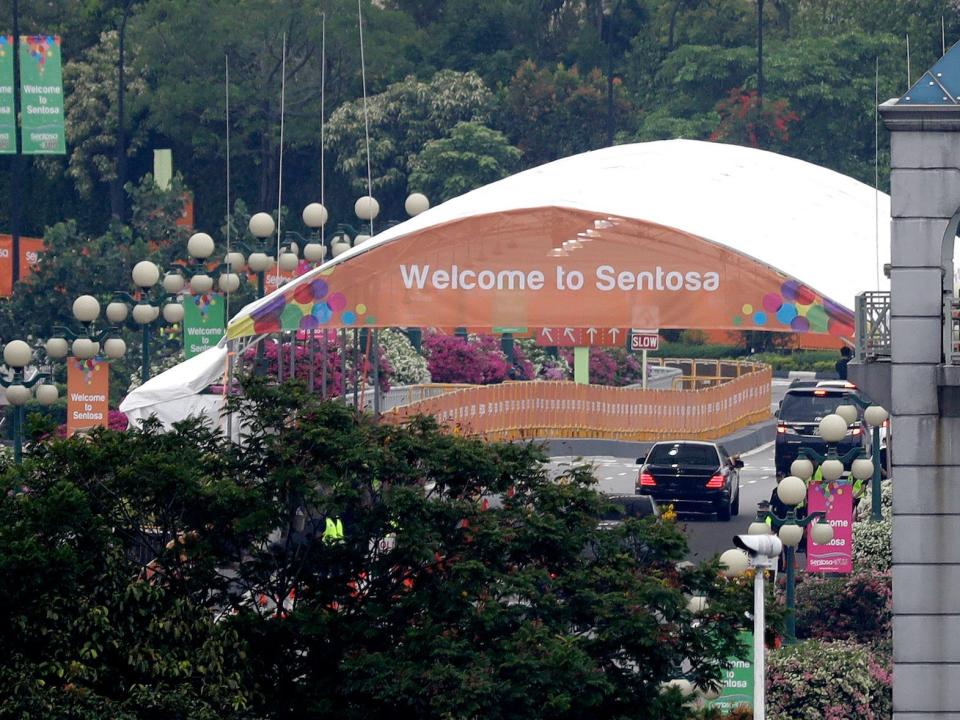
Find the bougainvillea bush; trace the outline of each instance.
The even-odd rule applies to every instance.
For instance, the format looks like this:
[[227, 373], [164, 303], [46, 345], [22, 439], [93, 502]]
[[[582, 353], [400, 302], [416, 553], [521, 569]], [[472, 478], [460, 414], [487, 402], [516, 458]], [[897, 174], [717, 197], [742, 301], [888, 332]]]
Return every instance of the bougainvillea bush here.
[[[327, 344], [327, 390], [329, 397], [343, 394], [344, 376], [341, 359], [340, 344], [332, 339]], [[297, 380], [309, 385], [310, 371], [310, 350], [308, 345], [301, 341], [296, 348], [295, 373]], [[263, 341], [264, 345], [264, 355], [266, 362], [268, 375], [274, 378], [278, 377], [278, 354], [280, 346], [276, 341]], [[390, 390], [393, 370], [382, 348], [379, 350], [379, 380], [381, 389], [385, 392]], [[314, 348], [314, 390], [319, 392], [323, 384], [323, 349], [321, 343], [318, 339]], [[361, 384], [366, 383], [367, 387], [372, 387], [372, 365], [364, 355], [364, 348], [360, 347], [359, 380]], [[353, 367], [353, 349], [352, 340], [348, 343], [346, 363], [346, 380], [348, 388], [352, 387], [356, 376]], [[284, 367], [283, 377], [287, 381], [291, 347], [291, 343], [283, 343], [282, 348]], [[245, 362], [252, 365], [256, 354], [256, 346], [251, 346], [244, 354], [243, 358]]]
[[808, 575], [797, 587], [796, 617], [797, 635], [801, 638], [818, 638], [824, 640], [851, 640], [864, 644], [889, 644], [892, 630], [892, 585], [890, 572], [864, 571], [843, 577], [827, 577]]
[[787, 645], [769, 654], [767, 670], [767, 716], [772, 720], [885, 720], [892, 716], [892, 676], [889, 659], [878, 656], [873, 648], [848, 641], [805, 640], [793, 645]]
[[534, 377], [533, 366], [526, 358], [521, 347], [516, 343], [514, 349], [515, 359], [512, 367], [501, 348], [500, 339], [494, 336], [472, 335], [466, 338], [456, 335], [448, 335], [437, 332], [429, 332], [424, 336], [423, 349], [432, 381], [440, 383], [492, 384], [512, 380], [528, 380]]

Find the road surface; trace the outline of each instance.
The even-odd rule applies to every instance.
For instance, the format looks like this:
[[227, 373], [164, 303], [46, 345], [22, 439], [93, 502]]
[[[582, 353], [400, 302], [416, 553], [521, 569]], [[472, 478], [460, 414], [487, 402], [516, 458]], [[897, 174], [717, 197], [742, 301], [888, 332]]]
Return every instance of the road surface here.
[[[685, 528], [690, 549], [688, 559], [695, 561], [707, 559], [732, 547], [732, 537], [737, 534], [745, 533], [748, 525], [753, 521], [758, 501], [769, 499], [775, 486], [774, 453], [772, 442], [741, 455], [745, 466], [740, 472], [741, 493], [740, 514], [728, 522], [719, 522], [713, 514], [681, 513], [677, 521]], [[573, 462], [585, 462], [594, 465], [600, 491], [610, 494], [633, 494], [637, 472], [636, 458], [618, 458], [607, 456], [591, 456], [578, 459], [568, 456], [558, 456], [551, 459], [551, 464], [557, 472]], [[775, 411], [789, 384], [787, 380], [774, 379], [772, 384], [771, 411]]]

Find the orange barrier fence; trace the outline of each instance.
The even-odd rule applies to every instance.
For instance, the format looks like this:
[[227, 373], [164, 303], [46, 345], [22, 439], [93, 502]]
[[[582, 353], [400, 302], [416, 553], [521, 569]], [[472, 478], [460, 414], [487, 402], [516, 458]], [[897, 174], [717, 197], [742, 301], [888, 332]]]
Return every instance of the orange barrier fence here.
[[471, 387], [395, 408], [383, 416], [386, 421], [400, 422], [417, 415], [431, 415], [460, 433], [492, 440], [509, 440], [557, 437], [584, 437], [631, 440], [654, 440], [666, 437], [680, 437], [692, 439], [716, 439], [748, 425], [769, 418], [771, 370], [768, 366], [750, 364], [745, 373], [720, 384], [698, 390], [658, 390], [582, 385], [566, 382], [523, 382]]

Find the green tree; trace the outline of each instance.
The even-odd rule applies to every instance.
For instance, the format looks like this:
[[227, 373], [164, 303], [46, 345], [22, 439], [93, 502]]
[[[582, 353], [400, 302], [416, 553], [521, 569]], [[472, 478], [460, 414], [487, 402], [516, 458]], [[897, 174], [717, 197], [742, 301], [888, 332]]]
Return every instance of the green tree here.
[[[718, 679], [724, 659], [737, 650], [737, 633], [750, 595], [746, 586], [721, 579], [714, 563], [695, 568], [677, 567], [687, 548], [673, 525], [631, 519], [611, 530], [597, 528], [605, 503], [588, 468], [575, 468], [555, 483], [544, 470], [542, 452], [533, 445], [488, 444], [445, 433], [429, 418], [401, 426], [385, 425], [299, 390], [250, 384], [240, 404], [247, 441], [235, 446], [190, 421], [165, 434], [155, 425], [124, 433], [96, 431], [88, 439], [54, 440], [34, 446], [23, 467], [0, 466], [0, 590], [31, 602], [8, 602], [0, 616], [0, 639], [8, 650], [0, 660], [0, 676], [13, 691], [0, 700], [0, 717], [158, 717], [424, 717], [563, 718], [686, 717], [679, 695], [661, 692], [661, 683], [686, 668], [701, 685]], [[708, 595], [711, 611], [695, 620], [686, 607], [688, 593]], [[321, 538], [335, 518], [343, 525], [343, 539]]]
[[[117, 69], [118, 35], [115, 30], [102, 33], [99, 43], [87, 49], [81, 57], [64, 64], [65, 118], [68, 150], [67, 175], [73, 179], [77, 192], [83, 197], [89, 198], [98, 183], [119, 184], [121, 191], [125, 182], [119, 176], [116, 158], [118, 115], [117, 94], [118, 82]], [[142, 75], [128, 70], [126, 76], [126, 102], [138, 106], [146, 89], [146, 84]], [[145, 144], [148, 128], [136, 122], [136, 110], [134, 110], [134, 130], [125, 141], [127, 155], [134, 156]], [[44, 160], [49, 171], [58, 172], [62, 167], [60, 160]]]
[[[525, 62], [520, 67], [504, 92], [500, 128], [524, 154], [524, 164], [529, 167], [606, 145], [606, 125], [600, 119], [605, 117], [607, 97], [606, 79], [597, 68], [583, 75], [576, 67], [569, 68], [559, 65], [553, 68], [538, 68], [533, 62]], [[616, 113], [621, 116], [629, 111], [629, 106], [619, 91], [619, 80], [615, 86]]]
[[440, 203], [476, 188], [503, 178], [516, 170], [522, 154], [519, 149], [511, 146], [503, 134], [476, 123], [459, 123], [446, 138], [428, 141], [423, 149], [411, 162], [411, 173], [407, 184], [412, 188], [424, 192], [435, 203]]
[[[346, 0], [327, 0], [320, 4], [299, 0], [279, 4], [270, 0], [253, 0], [188, 3], [177, 0], [153, 0], [134, 17], [130, 35], [140, 43], [139, 58], [150, 80], [150, 119], [155, 128], [178, 143], [187, 158], [195, 155], [204, 162], [225, 160], [225, 57], [230, 62], [232, 158], [238, 170], [245, 169], [255, 177], [257, 208], [276, 207], [279, 167], [282, 49], [286, 37], [286, 79], [284, 147], [290, 153], [309, 152], [313, 164], [318, 166], [322, 71], [323, 15], [326, 19], [326, 111], [360, 94], [360, 62], [356, 4]], [[372, 88], [393, 81], [414, 68], [405, 58], [405, 45], [416, 41], [412, 20], [403, 14], [368, 6], [363, 14], [368, 82]]]
[[[477, 74], [441, 71], [425, 83], [412, 76], [391, 85], [384, 92], [367, 98], [367, 112], [369, 116], [371, 180], [373, 193], [386, 208], [385, 217], [398, 217], [407, 189], [411, 162], [429, 141], [445, 138], [459, 122], [487, 123], [494, 104], [493, 95]], [[365, 139], [366, 127], [363, 102], [358, 100], [341, 105], [332, 115], [327, 129], [326, 148], [334, 153], [335, 168], [348, 182], [351, 190], [357, 194], [367, 194], [367, 151]]]

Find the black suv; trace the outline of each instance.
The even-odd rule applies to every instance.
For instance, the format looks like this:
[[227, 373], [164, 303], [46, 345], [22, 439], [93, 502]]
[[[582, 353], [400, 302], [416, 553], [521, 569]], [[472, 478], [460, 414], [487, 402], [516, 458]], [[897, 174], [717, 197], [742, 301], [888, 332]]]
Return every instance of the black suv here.
[[775, 447], [775, 466], [778, 477], [789, 475], [792, 462], [798, 458], [800, 448], [808, 448], [822, 455], [826, 453], [826, 443], [819, 435], [819, 422], [827, 415], [834, 413], [839, 405], [851, 405], [857, 408], [859, 418], [849, 429], [846, 437], [838, 444], [837, 451], [841, 456], [856, 447], [864, 447], [867, 443], [862, 422], [862, 408], [854, 401], [854, 397], [863, 402], [869, 402], [855, 386], [841, 381], [797, 384], [788, 389], [777, 412], [778, 420]]

